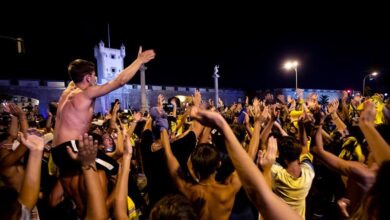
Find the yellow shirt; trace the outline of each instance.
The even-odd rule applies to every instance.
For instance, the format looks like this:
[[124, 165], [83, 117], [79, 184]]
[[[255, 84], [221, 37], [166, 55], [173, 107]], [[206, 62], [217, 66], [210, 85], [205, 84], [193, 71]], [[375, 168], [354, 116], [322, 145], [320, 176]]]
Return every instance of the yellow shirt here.
[[[383, 110], [385, 106], [383, 102], [382, 102], [380, 97], [376, 95], [373, 95], [369, 100], [375, 104], [376, 114], [374, 122], [375, 125], [379, 125], [384, 123], [385, 122], [384, 113], [383, 115]], [[364, 108], [364, 103], [361, 103], [357, 108], [357, 110], [362, 111]]]
[[271, 170], [273, 181], [272, 187], [275, 194], [282, 198], [288, 205], [298, 212], [299, 215], [305, 220], [305, 199], [309, 192], [313, 180], [315, 175], [314, 170], [310, 161], [310, 154], [302, 157], [305, 159], [303, 163], [301, 163], [301, 173], [300, 177], [296, 178], [292, 177], [280, 164], [276, 163], [272, 166]]
[[135, 205], [131, 198], [128, 196], [127, 198], [128, 212], [129, 219], [138, 219], [138, 215], [137, 214]]
[[303, 111], [293, 110], [292, 110], [289, 115], [290, 115], [291, 122], [293, 122], [294, 127], [298, 128], [298, 121], [299, 117], [303, 114]]

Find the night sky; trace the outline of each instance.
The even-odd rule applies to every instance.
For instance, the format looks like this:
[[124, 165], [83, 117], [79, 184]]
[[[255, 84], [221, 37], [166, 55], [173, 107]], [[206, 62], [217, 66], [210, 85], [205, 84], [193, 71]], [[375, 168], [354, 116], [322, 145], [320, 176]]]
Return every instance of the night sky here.
[[[363, 76], [375, 70], [380, 72], [380, 77], [367, 83], [374, 88], [383, 89], [390, 86], [390, 65], [389, 61], [390, 41], [390, 18], [380, 10], [381, 6], [351, 5], [314, 5], [302, 7], [298, 6], [273, 7], [262, 5], [232, 5], [228, 7], [205, 5], [144, 5], [128, 7], [123, 4], [100, 5], [107, 12], [99, 12], [98, 5], [88, 7], [70, 3], [60, 9], [52, 6], [50, 10], [41, 9], [33, 10], [27, 6], [9, 8], [10, 15], [0, 14], [0, 35], [24, 38], [26, 53], [21, 55], [16, 53], [16, 42], [0, 39], [0, 58], [1, 70], [0, 79], [30, 79], [69, 80], [66, 70], [69, 62], [77, 58], [87, 59], [95, 62], [93, 48], [102, 39], [107, 46], [107, 23], [110, 24], [111, 47], [117, 48], [123, 43], [126, 47], [125, 65], [130, 64], [136, 56], [138, 46], [142, 45], [147, 49], [153, 48], [158, 56], [148, 64], [146, 84], [204, 87], [213, 87], [213, 65], [220, 64], [220, 88], [262, 89], [288, 87], [295, 87], [295, 74], [282, 69], [284, 61], [290, 58], [299, 59], [298, 75], [299, 87], [306, 88], [335, 89], [352, 89], [361, 90]], [[139, 78], [135, 77], [129, 83], [139, 83]]]

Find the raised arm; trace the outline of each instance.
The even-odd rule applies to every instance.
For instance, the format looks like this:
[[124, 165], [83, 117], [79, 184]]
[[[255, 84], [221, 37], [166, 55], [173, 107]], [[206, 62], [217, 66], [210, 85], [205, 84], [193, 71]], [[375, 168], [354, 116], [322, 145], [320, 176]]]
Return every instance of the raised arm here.
[[[193, 121], [191, 127], [191, 129], [195, 134], [198, 139], [202, 133], [204, 126], [198, 122], [197, 121]], [[193, 106], [197, 107], [199, 108], [201, 104], [202, 98], [201, 94], [197, 89], [194, 94], [193, 101]]]
[[271, 117], [269, 111], [270, 111], [268, 106], [265, 108], [264, 109], [262, 115], [264, 116], [262, 117], [269, 118], [269, 120], [265, 127], [261, 133], [261, 148], [263, 151], [266, 147], [267, 140], [270, 133], [272, 129], [274, 122], [275, 122], [274, 117]]
[[125, 148], [123, 156], [121, 165], [119, 169], [118, 176], [114, 191], [115, 195], [114, 208], [114, 213], [115, 219], [122, 220], [128, 219], [127, 208], [128, 185], [128, 182], [130, 170], [130, 165], [132, 154], [132, 149], [133, 151], [130, 141], [130, 137], [127, 135], [125, 135], [125, 140], [124, 142]]
[[339, 101], [336, 99], [335, 99], [329, 103], [328, 106], [328, 112], [331, 116], [332, 119], [336, 126], [338, 131], [343, 134], [347, 131], [347, 127], [343, 121], [340, 118], [337, 113], [337, 110], [339, 105]]
[[116, 102], [113, 107], [112, 109], [110, 123], [110, 127], [111, 129], [115, 129], [117, 127], [116, 124], [118, 116], [118, 111], [120, 107], [120, 103], [118, 102]]
[[177, 105], [175, 99], [173, 99], [172, 98], [171, 103], [173, 106], [172, 116], [175, 118], [177, 117]]
[[68, 153], [72, 159], [77, 160], [81, 165], [83, 176], [85, 180], [85, 185], [87, 193], [87, 210], [85, 219], [108, 219], [108, 214], [102, 189], [97, 171], [96, 166], [95, 160], [97, 155], [97, 141], [93, 142], [92, 136], [88, 136], [85, 132], [84, 136], [80, 135], [78, 143], [78, 153], [74, 153], [68, 145], [67, 149]]
[[131, 138], [133, 134], [138, 122], [142, 119], [142, 114], [140, 112], [136, 112], [135, 114], [134, 112], [134, 117], [133, 121], [130, 122], [129, 127], [127, 133], [127, 135]]
[[359, 162], [353, 161], [347, 161], [340, 158], [334, 155], [327, 151], [323, 149], [322, 132], [322, 127], [320, 124], [315, 136], [315, 145], [314, 150], [318, 157], [331, 169], [349, 177], [352, 178], [363, 187], [368, 187], [372, 184], [375, 179], [373, 172], [369, 170], [366, 166]]
[[259, 102], [257, 98], [255, 98], [253, 104], [254, 124], [254, 129], [252, 137], [250, 140], [248, 151], [248, 154], [252, 159], [253, 162], [255, 158], [257, 153], [260, 141], [260, 133], [261, 125], [263, 122], [265, 118], [263, 117], [262, 117], [260, 109]]
[[225, 141], [229, 155], [235, 167], [243, 186], [251, 200], [263, 216], [267, 219], [301, 219], [300, 216], [283, 201], [274, 194], [268, 186], [262, 174], [245, 151], [235, 136], [228, 123], [224, 120], [222, 116], [217, 113], [200, 110], [194, 107], [191, 112], [191, 116], [205, 125], [208, 126], [218, 127], [222, 132], [225, 137]]
[[276, 120], [273, 125], [278, 129], [282, 136], [290, 136], [288, 134], [281, 126]]
[[18, 117], [15, 116], [11, 114], [11, 121], [8, 131], [9, 137], [9, 141], [12, 142], [17, 138], [19, 129], [19, 126], [18, 121], [19, 123]]
[[19, 133], [19, 137], [20, 137], [23, 144], [30, 150], [25, 175], [22, 184], [21, 190], [18, 198], [21, 203], [31, 210], [37, 203], [40, 187], [41, 171], [41, 167], [42, 157], [44, 146], [44, 141], [42, 135], [35, 131], [36, 130], [31, 130], [28, 134], [24, 135], [21, 133]]
[[172, 152], [171, 147], [169, 141], [169, 137], [166, 128], [161, 128], [160, 136], [161, 140], [164, 150], [169, 173], [173, 181], [176, 186], [182, 193], [188, 197], [189, 196], [185, 186], [187, 184], [186, 183], [182, 178], [179, 173], [180, 171], [180, 165], [177, 159]]
[[153, 59], [154, 59], [155, 55], [155, 54], [153, 50], [142, 51], [142, 47], [140, 47], [139, 50], [137, 59], [133, 61], [134, 62], [127, 67], [120, 73], [118, 75], [115, 79], [103, 85], [99, 85], [93, 86], [87, 89], [85, 93], [86, 96], [90, 99], [91, 99], [102, 96], [126, 84], [129, 80], [133, 78], [133, 77], [142, 65], [143, 64], [148, 62]]
[[343, 91], [343, 95], [341, 99], [341, 103], [339, 104], [341, 104], [340, 108], [341, 106], [341, 111], [340, 113], [343, 119], [346, 121], [349, 119], [349, 113], [347, 101], [348, 99], [348, 93], [345, 91]]
[[9, 107], [10, 107], [10, 113], [15, 116], [19, 119], [20, 129], [21, 132], [24, 133], [28, 130], [29, 127], [28, 124], [25, 113], [20, 107], [15, 104], [11, 103]]
[[366, 102], [364, 106], [364, 110], [361, 114], [359, 120], [359, 126], [363, 133], [365, 137], [376, 161], [380, 166], [384, 160], [390, 160], [390, 146], [383, 138], [374, 126], [374, 122], [376, 114], [374, 104], [370, 102]]
[[277, 141], [274, 137], [270, 137], [268, 141], [267, 148], [266, 150], [260, 150], [258, 154], [258, 164], [262, 169], [263, 174], [266, 181], [271, 190], [272, 188], [272, 181], [271, 168], [274, 163], [275, 163], [277, 151]]

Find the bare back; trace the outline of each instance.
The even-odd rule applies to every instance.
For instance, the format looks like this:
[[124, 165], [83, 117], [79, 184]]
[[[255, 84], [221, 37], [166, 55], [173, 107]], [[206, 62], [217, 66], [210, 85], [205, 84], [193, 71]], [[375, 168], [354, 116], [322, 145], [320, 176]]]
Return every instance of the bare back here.
[[54, 136], [54, 146], [56, 146], [67, 141], [74, 140], [78, 139], [80, 135], [81, 135], [88, 131], [92, 117], [93, 113], [93, 107], [94, 99], [91, 99], [84, 95], [84, 91], [79, 88], [75, 87], [68, 87], [63, 93], [59, 101], [57, 110], [56, 121]]
[[217, 183], [208, 185], [194, 184], [189, 185], [186, 190], [190, 200], [192, 201], [195, 206], [200, 206], [199, 219], [229, 219], [233, 206], [235, 197], [237, 190], [230, 184], [225, 185]]

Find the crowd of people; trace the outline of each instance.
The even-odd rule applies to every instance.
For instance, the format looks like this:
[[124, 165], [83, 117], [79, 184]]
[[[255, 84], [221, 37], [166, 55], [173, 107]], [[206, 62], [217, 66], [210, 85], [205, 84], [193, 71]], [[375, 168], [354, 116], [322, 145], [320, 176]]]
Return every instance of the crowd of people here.
[[114, 102], [110, 111], [105, 114], [94, 112], [93, 106], [96, 98], [103, 96], [127, 83], [137, 72], [141, 66], [156, 57], [153, 50], [144, 51], [140, 48], [137, 58], [113, 80], [103, 85], [97, 85], [95, 66], [92, 62], [78, 59], [70, 63], [68, 70], [71, 81], [55, 105], [57, 111], [48, 111], [48, 118], [44, 120], [37, 117], [33, 110], [26, 110], [11, 102], [4, 102], [1, 108], [0, 187], [0, 219], [273, 219], [390, 219], [386, 209], [390, 169], [389, 100], [380, 94], [364, 97], [357, 93], [352, 96], [345, 92], [340, 98], [320, 104], [318, 94], [312, 93], [304, 95], [303, 90], [297, 89], [295, 97], [269, 93], [261, 97], [247, 97], [243, 103], [234, 103], [228, 106], [221, 99], [216, 103], [202, 99], [200, 92], [196, 91], [186, 104], [169, 98], [172, 108], [165, 108], [169, 97], [158, 96], [154, 106], [145, 112], [128, 112], [121, 109], [119, 99]]

